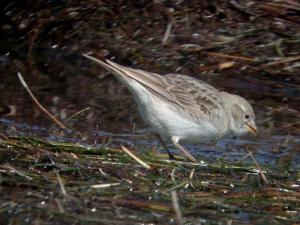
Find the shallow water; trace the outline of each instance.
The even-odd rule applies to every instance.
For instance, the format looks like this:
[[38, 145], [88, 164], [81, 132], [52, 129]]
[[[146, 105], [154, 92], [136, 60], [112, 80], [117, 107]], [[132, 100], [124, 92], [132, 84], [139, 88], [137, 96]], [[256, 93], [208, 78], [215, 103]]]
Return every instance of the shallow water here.
[[[77, 70], [73, 69], [74, 73], [70, 73], [61, 80], [57, 77], [45, 77], [36, 81], [32, 81], [32, 76], [23, 75], [28, 84], [42, 104], [72, 129], [65, 131], [60, 129], [42, 113], [36, 108], [30, 98], [13, 73], [3, 79], [1, 83], [2, 101], [3, 108], [15, 109], [9, 113], [5, 112], [1, 116], [0, 123], [1, 129], [4, 134], [15, 136], [32, 136], [44, 138], [48, 140], [79, 143], [83, 145], [118, 147], [122, 143], [132, 148], [142, 150], [157, 149], [164, 151], [160, 146], [156, 138], [152, 135], [148, 126], [144, 124], [137, 112], [136, 106], [129, 92], [110, 75], [105, 73], [98, 67], [100, 78], [91, 76], [86, 72], [91, 65], [87, 63], [85, 67], [81, 68], [77, 65]], [[242, 160], [248, 149], [254, 152], [258, 162], [274, 165], [279, 164], [300, 168], [300, 156], [299, 151], [300, 141], [299, 130], [289, 128], [300, 121], [295, 103], [299, 98], [299, 90], [296, 85], [290, 84], [283, 80], [268, 82], [262, 81], [261, 77], [239, 76], [232, 78], [216, 76], [197, 75], [203, 79], [221, 89], [236, 93], [246, 97], [254, 107], [257, 118], [257, 124], [261, 134], [256, 137], [251, 136], [234, 139], [224, 139], [215, 144], [205, 145], [192, 145], [186, 146], [193, 154], [204, 160], [222, 160], [237, 161]], [[75, 61], [70, 60], [65, 69], [69, 72], [73, 62], [80, 65], [86, 62], [78, 55]], [[178, 151], [171, 146], [172, 151]]]

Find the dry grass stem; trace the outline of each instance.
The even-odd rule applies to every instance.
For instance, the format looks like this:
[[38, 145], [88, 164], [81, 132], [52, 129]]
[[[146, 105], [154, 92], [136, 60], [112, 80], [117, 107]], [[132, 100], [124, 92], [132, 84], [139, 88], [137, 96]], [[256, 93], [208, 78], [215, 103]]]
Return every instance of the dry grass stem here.
[[267, 179], [258, 163], [254, 157], [251, 151], [248, 150], [248, 154], [243, 158], [246, 159], [249, 155], [255, 164], [264, 183], [266, 184], [270, 184], [269, 183], [268, 179]]
[[126, 152], [126, 153], [140, 164], [140, 165], [149, 170], [150, 169], [152, 168], [146, 163], [140, 159], [131, 152], [125, 147], [121, 145], [122, 150]]
[[54, 116], [44, 107], [43, 107], [34, 95], [23, 78], [22, 74], [19, 71], [17, 74], [19, 79], [21, 82], [21, 83], [28, 93], [38, 108], [47, 115], [48, 115], [49, 118], [60, 127], [64, 129], [67, 129], [67, 127]]
[[236, 59], [239, 60], [251, 62], [255, 62], [259, 60], [256, 59], [247, 57], [240, 56], [230, 55], [222, 53], [214, 52], [204, 52], [208, 55], [224, 58]]
[[173, 23], [169, 22], [166, 29], [165, 33], [162, 40], [162, 45], [165, 45], [167, 42], [170, 35], [170, 33], [172, 28], [172, 24]]
[[90, 186], [93, 188], [98, 189], [102, 188], [106, 188], [114, 186], [120, 185], [120, 183], [109, 183], [105, 184], [97, 184]]
[[174, 213], [175, 211], [176, 221], [177, 225], [182, 225], [184, 224], [183, 221], [182, 215], [179, 204], [178, 199], [177, 191], [176, 190], [172, 190], [171, 193], [171, 195], [173, 207]]
[[69, 120], [72, 119], [82, 113], [86, 111], [90, 110], [90, 107], [85, 107], [87, 108], [84, 108], [75, 113], [68, 118]]
[[56, 173], [57, 179], [60, 186], [62, 192], [64, 196], [67, 196], [67, 193], [65, 187], [59, 174], [58, 173], [57, 171]]
[[15, 167], [13, 167], [9, 165], [5, 165], [1, 166], [12, 171], [20, 176], [25, 178], [29, 180], [33, 180], [33, 178], [25, 174], [19, 170], [14, 168]]
[[282, 64], [295, 61], [300, 60], [300, 56], [297, 56], [293, 57], [287, 57], [283, 59], [275, 61], [276, 62], [272, 62], [265, 65], [266, 66], [272, 66], [280, 64]]
[[58, 208], [61, 213], [65, 212], [65, 210], [62, 205], [59, 199], [55, 198], [54, 200]]

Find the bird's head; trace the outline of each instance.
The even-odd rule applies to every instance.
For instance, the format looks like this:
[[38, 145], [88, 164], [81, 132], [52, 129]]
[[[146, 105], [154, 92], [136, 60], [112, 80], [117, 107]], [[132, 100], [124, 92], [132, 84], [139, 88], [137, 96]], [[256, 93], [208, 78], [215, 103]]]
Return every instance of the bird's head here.
[[241, 136], [246, 134], [251, 133], [255, 135], [258, 133], [258, 130], [255, 123], [255, 115], [252, 107], [249, 102], [245, 99], [239, 96], [230, 94], [226, 92], [222, 92], [222, 97], [224, 100], [224, 105], [225, 109], [227, 112], [229, 123], [229, 128], [232, 134], [237, 136]]

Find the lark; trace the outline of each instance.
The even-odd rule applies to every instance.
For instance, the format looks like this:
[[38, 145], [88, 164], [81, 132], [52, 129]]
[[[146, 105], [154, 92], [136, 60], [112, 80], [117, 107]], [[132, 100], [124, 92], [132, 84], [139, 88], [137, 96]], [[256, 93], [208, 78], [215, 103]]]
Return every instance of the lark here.
[[255, 115], [252, 107], [248, 101], [240, 96], [228, 93], [224, 91], [220, 91], [205, 82], [187, 75], [175, 74], [168, 74], [164, 75], [131, 68], [120, 65], [109, 60], [100, 60], [91, 56], [84, 54], [85, 57], [100, 65], [105, 69], [110, 72], [123, 84], [129, 89], [138, 107], [141, 116], [144, 120], [160, 137], [164, 143], [172, 143], [190, 160], [194, 162], [198, 161], [181, 144], [194, 144], [214, 142], [227, 135], [241, 136], [250, 133], [257, 134], [257, 128], [255, 122]]

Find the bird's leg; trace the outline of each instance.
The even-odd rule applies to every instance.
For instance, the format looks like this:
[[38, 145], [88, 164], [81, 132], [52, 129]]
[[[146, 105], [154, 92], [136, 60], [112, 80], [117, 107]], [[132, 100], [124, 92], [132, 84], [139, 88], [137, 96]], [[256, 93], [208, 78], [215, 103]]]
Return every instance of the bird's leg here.
[[196, 158], [190, 154], [187, 150], [178, 143], [179, 142], [179, 138], [177, 137], [172, 137], [171, 139], [173, 143], [185, 156], [186, 157], [193, 162], [197, 162]]
[[176, 160], [175, 156], [172, 154], [167, 146], [160, 136], [159, 134], [155, 134], [155, 135], [158, 139], [159, 141], [167, 152], [167, 153], [169, 157], [169, 159], [174, 160]]

